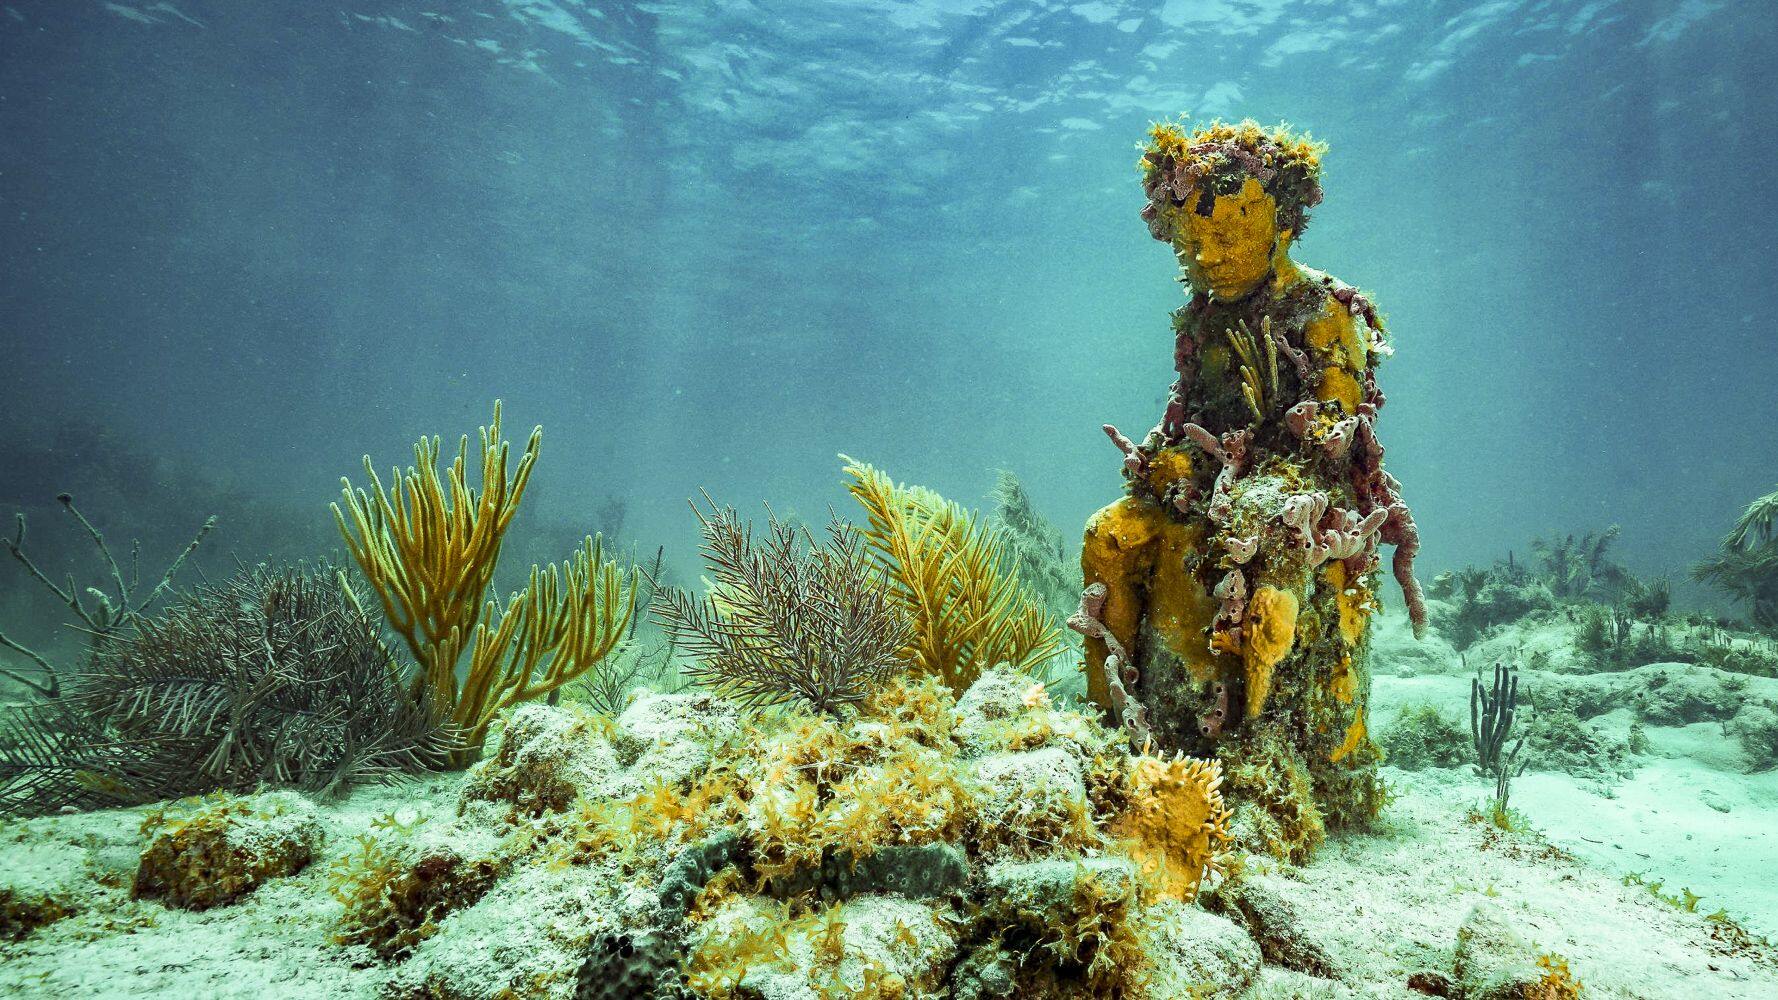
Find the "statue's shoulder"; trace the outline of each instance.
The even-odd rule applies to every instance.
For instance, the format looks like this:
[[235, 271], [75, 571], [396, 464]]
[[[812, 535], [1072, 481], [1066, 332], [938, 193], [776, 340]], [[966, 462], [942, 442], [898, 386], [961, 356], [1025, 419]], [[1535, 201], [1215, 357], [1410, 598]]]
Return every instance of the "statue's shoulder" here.
[[1175, 332], [1195, 331], [1201, 324], [1210, 307], [1209, 298], [1204, 292], [1192, 291], [1186, 304], [1174, 310], [1171, 315], [1172, 324]]
[[1354, 325], [1359, 319], [1372, 330], [1382, 331], [1382, 321], [1374, 305], [1368, 297], [1356, 287], [1322, 271], [1298, 264], [1299, 279], [1284, 294], [1302, 300], [1306, 311], [1317, 312], [1327, 316], [1342, 315], [1349, 317]]
[[1363, 397], [1361, 383], [1364, 373], [1371, 367], [1376, 346], [1381, 343], [1381, 322], [1372, 303], [1358, 289], [1323, 272], [1300, 266], [1298, 279], [1279, 292], [1286, 312], [1295, 320], [1303, 341], [1315, 363], [1323, 370], [1317, 394], [1322, 401], [1339, 401], [1348, 414], [1355, 413]]

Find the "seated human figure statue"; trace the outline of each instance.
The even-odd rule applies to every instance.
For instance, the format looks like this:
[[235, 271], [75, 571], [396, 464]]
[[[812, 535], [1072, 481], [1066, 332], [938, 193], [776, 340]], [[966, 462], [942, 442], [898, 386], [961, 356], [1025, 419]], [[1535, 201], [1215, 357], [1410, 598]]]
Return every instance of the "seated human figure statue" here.
[[1155, 126], [1141, 165], [1148, 202], [1142, 213], [1154, 237], [1173, 246], [1191, 297], [1173, 316], [1175, 381], [1161, 420], [1139, 445], [1105, 427], [1123, 452], [1127, 494], [1094, 515], [1086, 528], [1082, 561], [1086, 596], [1070, 624], [1086, 635], [1088, 694], [1139, 741], [1223, 760], [1237, 801], [1237, 831], [1282, 857], [1305, 857], [1326, 823], [1369, 817], [1381, 802], [1364, 714], [1369, 682], [1365, 663], [1380, 541], [1396, 545], [1394, 569], [1417, 632], [1425, 614], [1411, 568], [1418, 535], [1395, 480], [1385, 472], [1373, 422], [1383, 402], [1373, 371], [1390, 351], [1378, 313], [1358, 291], [1292, 260], [1288, 251], [1320, 198], [1320, 146], [1286, 130], [1217, 123], [1189, 134], [1174, 124]]

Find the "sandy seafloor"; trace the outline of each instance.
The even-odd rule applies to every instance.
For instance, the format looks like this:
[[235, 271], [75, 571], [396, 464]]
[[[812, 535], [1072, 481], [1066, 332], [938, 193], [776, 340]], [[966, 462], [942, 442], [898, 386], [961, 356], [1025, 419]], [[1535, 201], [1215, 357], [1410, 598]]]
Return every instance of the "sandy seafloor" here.
[[[1406, 982], [1419, 969], [1449, 970], [1458, 925], [1475, 902], [1490, 897], [1538, 950], [1563, 955], [1590, 997], [1778, 998], [1778, 963], [1769, 951], [1732, 947], [1704, 915], [1720, 907], [1756, 933], [1778, 936], [1778, 771], [1752, 772], [1718, 720], [1656, 726], [1644, 720], [1650, 747], [1630, 776], [1613, 782], [1535, 771], [1517, 780], [1512, 800], [1541, 835], [1503, 836], [1467, 817], [1492, 787], [1467, 769], [1383, 770], [1394, 796], [1377, 831], [1333, 836], [1308, 866], [1264, 876], [1288, 899], [1338, 968], [1338, 980], [1321, 980], [1270, 966], [1247, 997], [1421, 997]], [[0, 943], [0, 995], [37, 997], [377, 997], [389, 970], [329, 940], [339, 908], [326, 891], [325, 863], [268, 884], [234, 905], [196, 914], [127, 899], [139, 849], [140, 808], [10, 823], [0, 834], [0, 883], [26, 887], [79, 883], [91, 902], [87, 909], [15, 943]], [[1377, 639], [1372, 718], [1385, 729], [1400, 704], [1429, 701], [1466, 726], [1470, 684], [1465, 664], [1438, 639], [1412, 646], [1397, 621], [1383, 620]], [[441, 775], [398, 787], [362, 789], [323, 808], [328, 859], [346, 852], [375, 816], [395, 811], [454, 814], [460, 775]], [[1469, 664], [1567, 643], [1562, 624], [1548, 623], [1495, 634], [1470, 651]], [[1676, 894], [1681, 886], [1704, 898], [1694, 913], [1678, 909], [1622, 876], [1634, 872]], [[1592, 720], [1601, 731], [1628, 727], [1635, 713], [1621, 707]], [[1750, 677], [1752, 695], [1778, 700], [1778, 681]]]

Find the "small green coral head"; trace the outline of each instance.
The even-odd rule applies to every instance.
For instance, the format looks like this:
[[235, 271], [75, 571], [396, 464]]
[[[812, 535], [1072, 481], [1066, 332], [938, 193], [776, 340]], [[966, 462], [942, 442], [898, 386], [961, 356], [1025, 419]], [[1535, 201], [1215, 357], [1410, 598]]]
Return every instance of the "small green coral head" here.
[[1148, 202], [1141, 213], [1156, 239], [1173, 243], [1179, 211], [1187, 206], [1206, 216], [1213, 210], [1216, 197], [1241, 193], [1248, 179], [1255, 180], [1277, 204], [1277, 226], [1291, 238], [1300, 236], [1308, 222], [1308, 210], [1321, 202], [1320, 170], [1325, 146], [1283, 124], [1268, 129], [1249, 119], [1236, 124], [1217, 121], [1188, 133], [1180, 121], [1154, 124], [1140, 162]]

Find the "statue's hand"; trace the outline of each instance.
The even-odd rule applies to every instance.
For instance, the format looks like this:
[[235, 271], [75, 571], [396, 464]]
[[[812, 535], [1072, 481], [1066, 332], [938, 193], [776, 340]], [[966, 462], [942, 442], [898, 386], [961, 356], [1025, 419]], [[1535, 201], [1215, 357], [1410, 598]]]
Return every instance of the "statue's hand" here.
[[1176, 381], [1171, 389], [1162, 418], [1157, 428], [1166, 446], [1176, 443], [1184, 437], [1185, 417], [1185, 402], [1180, 387], [1180, 383]]

